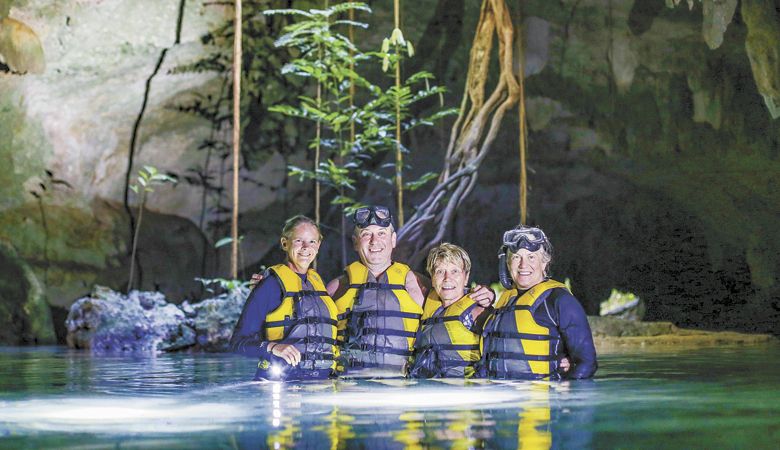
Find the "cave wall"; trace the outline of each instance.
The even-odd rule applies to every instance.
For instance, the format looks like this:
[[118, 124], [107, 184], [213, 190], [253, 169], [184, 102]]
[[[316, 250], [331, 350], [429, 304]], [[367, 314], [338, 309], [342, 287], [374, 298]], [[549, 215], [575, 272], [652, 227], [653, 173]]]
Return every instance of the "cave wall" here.
[[[529, 221], [548, 230], [556, 249], [554, 276], [571, 280], [575, 293], [592, 314], [613, 286], [636, 292], [649, 303], [648, 318], [670, 320], [680, 325], [778, 332], [780, 304], [780, 189], [780, 126], [768, 107], [777, 83], [772, 67], [780, 18], [755, 12], [777, 10], [777, 1], [742, 1], [732, 11], [711, 10], [708, 1], [668, 8], [663, 1], [532, 0], [510, 4], [517, 23], [526, 30], [526, 84], [529, 127]], [[131, 143], [135, 135], [133, 174], [146, 163], [180, 178], [178, 185], [161, 187], [150, 199], [140, 242], [141, 288], [161, 290], [177, 301], [203, 294], [193, 277], [226, 275], [227, 251], [212, 249], [224, 231], [226, 201], [203, 209], [203, 190], [192, 178], [207, 156], [198, 147], [213, 133], [209, 123], [178, 108], [197, 96], [218, 95], [224, 81], [213, 72], [177, 70], [210, 51], [201, 36], [233, 14], [229, 8], [204, 1], [66, 1], [20, 0], [12, 2], [9, 16], [28, 25], [39, 36], [47, 63], [42, 74], [0, 70], [0, 221], [0, 240], [14, 255], [0, 277], [5, 284], [24, 270], [40, 285], [41, 304], [54, 306], [55, 326], [64, 309], [98, 283], [122, 289], [127, 283], [130, 218], [123, 204]], [[448, 239], [461, 244], [473, 255], [475, 281], [494, 281], [499, 233], [518, 222], [517, 116], [509, 114], [480, 172], [479, 185], [458, 214]], [[278, 233], [285, 216], [313, 211], [308, 187], [286, 177], [286, 164], [309, 164], [303, 145], [288, 154], [274, 154], [242, 171], [241, 198], [244, 274], [279, 260]], [[403, 30], [418, 50], [407, 71], [430, 70], [447, 86], [446, 105], [459, 105], [468, 54], [480, 4], [461, 0], [427, 0], [404, 6]], [[439, 169], [451, 122], [409, 135], [409, 176]], [[342, 264], [338, 208], [324, 211], [326, 242], [321, 251], [320, 270], [326, 278], [337, 275]], [[392, 25], [392, 2], [371, 1], [370, 30], [357, 32], [362, 49], [377, 49]], [[365, 202], [394, 203], [387, 186], [371, 182], [359, 187]], [[29, 289], [3, 290], [3, 304], [22, 305]], [[216, 161], [207, 172], [215, 179], [231, 175], [219, 167]], [[258, 128], [245, 136], [257, 136], [265, 110], [253, 108]], [[425, 189], [408, 195], [408, 206], [423, 198]], [[390, 82], [377, 68], [373, 78]]]
[[[218, 95], [223, 81], [215, 72], [180, 69], [207, 55], [210, 50], [201, 37], [233, 15], [231, 8], [203, 1], [93, 1], [79, 0], [59, 2], [20, 0], [10, 2], [9, 17], [33, 30], [43, 50], [46, 66], [40, 74], [0, 63], [0, 238], [0, 242], [12, 249], [26, 265], [40, 287], [40, 295], [59, 318], [75, 299], [88, 293], [96, 283], [122, 290], [127, 285], [131, 234], [130, 215], [124, 205], [127, 176], [133, 182], [140, 168], [149, 164], [182, 180], [176, 186], [162, 186], [150, 195], [139, 240], [140, 277], [136, 279], [136, 287], [162, 290], [175, 301], [198, 296], [203, 292], [196, 276], [211, 276], [225, 264], [226, 255], [213, 249], [214, 233], [205, 224], [222, 220], [226, 212], [210, 207], [204, 209], [200, 187], [186, 181], [207, 156], [198, 148], [212, 131], [209, 121], [180, 110], [197, 98]], [[274, 202], [273, 187], [284, 184], [285, 160], [274, 156], [262, 168], [241, 171], [244, 179], [262, 179], [272, 188], [249, 182], [242, 184], [240, 194], [251, 201], [241, 205], [246, 210]], [[244, 248], [248, 258], [258, 258], [270, 245], [250, 232]], [[32, 314], [21, 309], [22, 300], [3, 295], [16, 315]], [[11, 283], [17, 271], [9, 268], [0, 275], [4, 283]], [[137, 217], [137, 197], [129, 192], [129, 211]], [[219, 177], [219, 160], [211, 168], [211, 177]], [[133, 163], [128, 169], [131, 150]]]

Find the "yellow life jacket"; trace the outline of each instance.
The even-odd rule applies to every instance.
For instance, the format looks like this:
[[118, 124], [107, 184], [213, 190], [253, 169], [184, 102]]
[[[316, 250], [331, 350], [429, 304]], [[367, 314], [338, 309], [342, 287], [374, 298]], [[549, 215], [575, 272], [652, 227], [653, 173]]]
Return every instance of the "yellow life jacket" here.
[[336, 338], [337, 330], [337, 308], [327, 292], [320, 276], [313, 270], [309, 269], [306, 276], [306, 281], [302, 282], [302, 278], [285, 264], [271, 266], [268, 272], [277, 278], [283, 290], [283, 297], [280, 307], [267, 314], [264, 326], [265, 339], [271, 342], [293, 344], [301, 353], [301, 362], [297, 368], [304, 370], [334, 369], [339, 352]]
[[473, 324], [470, 316], [471, 311], [476, 304], [469, 296], [465, 296], [442, 310], [442, 303], [435, 292], [431, 291], [425, 302], [422, 318], [415, 345], [415, 360], [409, 375], [413, 377], [472, 377], [475, 372], [475, 367], [480, 358], [479, 344], [480, 336], [472, 332], [464, 323], [464, 315], [470, 315], [466, 320]]
[[543, 379], [554, 375], [552, 368], [562, 350], [560, 346], [560, 335], [557, 329], [544, 327], [538, 324], [533, 317], [534, 313], [550, 295], [552, 290], [557, 288], [566, 289], [565, 285], [552, 279], [538, 284], [519, 296], [517, 289], [505, 291], [495, 306], [495, 311], [486, 324], [481, 345], [483, 354], [482, 365], [490, 378], [533, 379]]
[[395, 262], [377, 280], [369, 271], [367, 267], [360, 262], [354, 262], [345, 269], [350, 286], [343, 296], [337, 299], [339, 339], [342, 343], [345, 368], [373, 367], [399, 369], [404, 367], [412, 353], [422, 309], [410, 296], [405, 287], [406, 277], [410, 270], [408, 266]]

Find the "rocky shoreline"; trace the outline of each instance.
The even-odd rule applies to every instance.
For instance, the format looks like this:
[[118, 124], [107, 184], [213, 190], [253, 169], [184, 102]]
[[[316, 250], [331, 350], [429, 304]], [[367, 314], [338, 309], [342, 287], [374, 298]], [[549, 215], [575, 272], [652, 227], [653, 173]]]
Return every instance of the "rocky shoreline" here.
[[665, 351], [670, 348], [683, 349], [722, 346], [780, 343], [777, 337], [767, 334], [753, 334], [728, 331], [711, 331], [679, 328], [670, 322], [641, 322], [613, 317], [588, 316], [593, 333], [595, 345], [599, 353], [606, 353], [628, 351], [635, 349], [642, 349], [642, 351]]

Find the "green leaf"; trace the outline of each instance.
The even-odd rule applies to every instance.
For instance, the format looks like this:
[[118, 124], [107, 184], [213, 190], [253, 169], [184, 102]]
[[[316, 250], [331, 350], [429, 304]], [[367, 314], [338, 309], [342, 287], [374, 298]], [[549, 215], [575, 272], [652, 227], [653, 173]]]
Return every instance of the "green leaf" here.
[[214, 244], [214, 248], [219, 248], [228, 244], [230, 244], [234, 241], [232, 237], [225, 237], [220, 239]]
[[341, 195], [337, 195], [331, 202], [332, 205], [351, 205], [355, 203], [355, 200], [349, 197]]
[[415, 181], [408, 182], [404, 183], [405, 190], [413, 191], [418, 189], [430, 181], [437, 178], [439, 174], [432, 172], [427, 172]]
[[391, 43], [402, 46], [406, 44], [405, 43], [404, 37], [402, 31], [398, 28], [394, 28], [391, 35], [390, 39]]
[[302, 10], [294, 9], [271, 9], [263, 11], [263, 14], [268, 15], [301, 15], [310, 18], [314, 16], [310, 13]]

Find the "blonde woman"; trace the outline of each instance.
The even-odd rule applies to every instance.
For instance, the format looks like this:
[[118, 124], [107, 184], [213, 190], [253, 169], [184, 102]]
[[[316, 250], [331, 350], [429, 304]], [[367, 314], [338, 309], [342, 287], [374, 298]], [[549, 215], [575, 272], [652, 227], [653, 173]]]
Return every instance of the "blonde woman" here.
[[414, 362], [410, 371], [410, 376], [419, 378], [470, 377], [474, 375], [476, 365], [480, 359], [479, 347], [481, 327], [491, 308], [486, 309], [475, 302], [469, 295], [468, 285], [471, 266], [471, 261], [465, 250], [458, 246], [448, 243], [444, 243], [430, 250], [427, 261], [427, 270], [431, 277], [433, 290], [425, 300], [420, 326], [415, 343]]

